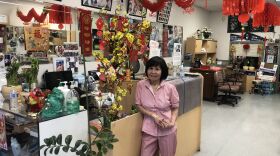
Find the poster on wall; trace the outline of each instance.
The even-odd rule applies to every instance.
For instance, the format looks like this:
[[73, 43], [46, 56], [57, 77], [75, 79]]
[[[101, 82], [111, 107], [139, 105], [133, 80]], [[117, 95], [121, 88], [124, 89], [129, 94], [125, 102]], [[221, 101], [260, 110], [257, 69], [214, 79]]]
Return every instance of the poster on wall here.
[[53, 58], [53, 63], [54, 71], [65, 71], [67, 69], [66, 64], [66, 58], [64, 57], [55, 57], [57, 58]]
[[8, 150], [7, 144], [6, 133], [5, 120], [5, 116], [3, 112], [1, 110], [0, 113], [0, 149]]
[[24, 31], [23, 27], [6, 26], [6, 52], [10, 52], [23, 53], [25, 52], [25, 44], [24, 46], [25, 40]]
[[162, 10], [158, 11], [157, 16], [157, 22], [163, 23], [166, 24], [168, 23], [171, 10], [172, 6], [172, 1], [168, 1], [164, 8]]
[[49, 47], [49, 35], [50, 33], [48, 29], [47, 28], [37, 27], [24, 27], [25, 38], [26, 50], [31, 52], [38, 51], [48, 51]]
[[174, 50], [173, 54], [172, 58], [173, 56], [173, 65], [176, 66], [181, 64], [182, 57], [181, 59], [181, 57], [182, 53], [181, 55], [182, 48], [182, 44], [178, 43], [174, 43], [174, 48], [173, 52]]
[[[230, 33], [241, 33], [242, 31], [242, 26], [240, 22], [238, 20], [238, 16], [228, 16], [228, 23], [227, 32]], [[246, 26], [244, 26], [244, 31], [247, 32], [264, 32], [264, 28], [262, 27], [258, 27], [254, 28], [252, 25], [253, 21], [251, 17], [248, 22]], [[268, 33], [269, 32], [274, 32], [274, 26], [273, 26], [269, 27]]]
[[181, 26], [174, 26], [174, 43], [178, 43], [182, 44], [183, 42], [183, 27]]
[[112, 0], [81, 0], [81, 5], [83, 6], [95, 8], [99, 9], [103, 9], [104, 8], [106, 10], [111, 11], [112, 4]]
[[162, 41], [163, 43], [162, 52], [162, 56], [165, 57], [172, 57], [174, 44], [173, 31], [173, 26], [169, 25], [164, 25], [163, 28], [163, 33], [162, 37], [163, 37]]
[[147, 9], [141, 6], [140, 3], [136, 3], [135, 1], [137, 0], [128, 0], [128, 2], [127, 13], [132, 16], [142, 17], [146, 17], [147, 11]]

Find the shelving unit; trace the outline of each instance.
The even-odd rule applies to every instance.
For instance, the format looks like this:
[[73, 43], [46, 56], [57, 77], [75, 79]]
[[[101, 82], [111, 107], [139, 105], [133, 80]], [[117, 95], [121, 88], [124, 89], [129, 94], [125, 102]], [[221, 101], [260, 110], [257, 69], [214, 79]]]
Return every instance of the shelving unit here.
[[185, 52], [194, 54], [193, 55], [192, 57], [192, 61], [193, 63], [195, 58], [199, 58], [203, 64], [206, 64], [208, 58], [210, 57], [213, 59], [211, 60], [216, 60], [216, 56], [217, 42], [216, 40], [204, 39], [205, 40], [199, 39], [195, 39], [197, 38], [189, 37], [191, 38], [187, 38], [185, 46]]

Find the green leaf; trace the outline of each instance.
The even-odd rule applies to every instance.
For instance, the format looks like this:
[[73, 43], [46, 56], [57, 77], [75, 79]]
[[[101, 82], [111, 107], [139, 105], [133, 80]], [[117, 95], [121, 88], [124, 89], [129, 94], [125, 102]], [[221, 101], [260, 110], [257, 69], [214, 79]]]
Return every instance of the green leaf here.
[[77, 151], [76, 154], [77, 155], [81, 155], [82, 152], [81, 151]]
[[44, 138], [44, 143], [49, 147], [52, 143], [51, 144], [51, 139], [50, 138], [46, 138], [45, 140]]
[[99, 151], [101, 150], [102, 144], [99, 142], [97, 142], [96, 145]]
[[47, 150], [50, 148], [46, 148], [44, 151], [44, 156], [48, 155], [47, 154]]
[[72, 140], [72, 135], [68, 135], [67, 137], [66, 135], [65, 141], [66, 145], [70, 145], [70, 144]]
[[57, 148], [56, 146], [54, 153], [57, 155], [58, 154], [60, 150], [60, 146], [58, 146]]
[[41, 145], [39, 149], [41, 150], [42, 149], [47, 146], [45, 145]]
[[69, 146], [65, 146], [61, 149], [65, 152], [68, 152], [69, 148]]
[[52, 145], [56, 145], [56, 137], [54, 136], [51, 137], [52, 143]]
[[77, 140], [75, 144], [74, 149], [76, 149], [81, 145], [82, 141], [83, 140]]
[[86, 151], [87, 151], [88, 147], [86, 144], [84, 145], [83, 146], [80, 151], [83, 153]]
[[98, 156], [103, 156], [102, 152], [98, 152], [97, 155]]
[[102, 150], [102, 151], [105, 155], [108, 151], [106, 147], [103, 147]]
[[75, 152], [77, 150], [75, 148], [71, 148], [70, 150], [71, 152]]
[[116, 138], [115, 138], [110, 141], [114, 142], [116, 142], [120, 141]]
[[62, 145], [62, 134], [59, 134], [56, 139], [57, 144]]
[[53, 152], [53, 148], [55, 147], [52, 147], [49, 152], [51, 155]]
[[98, 129], [94, 126], [89, 127], [96, 133], [98, 133]]
[[107, 146], [109, 149], [113, 149], [113, 144], [107, 144]]

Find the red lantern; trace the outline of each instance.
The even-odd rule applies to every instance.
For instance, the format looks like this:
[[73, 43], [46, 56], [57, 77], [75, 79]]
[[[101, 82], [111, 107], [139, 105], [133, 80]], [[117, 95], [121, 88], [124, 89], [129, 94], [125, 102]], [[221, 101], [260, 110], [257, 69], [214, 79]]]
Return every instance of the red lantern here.
[[257, 13], [253, 18], [253, 27], [257, 27], [261, 26], [265, 27], [265, 30], [268, 30], [268, 27], [273, 25], [274, 26], [279, 26], [280, 24], [280, 12], [279, 8], [275, 5], [271, 3], [267, 3], [266, 2], [264, 11], [261, 13]]
[[248, 44], [244, 44], [243, 47], [244, 50], [246, 50], [250, 49], [250, 45]]
[[143, 7], [148, 9], [152, 12], [156, 12], [164, 8], [166, 4], [167, 0], [159, 0], [156, 2], [152, 2], [148, 0], [139, 0], [139, 1], [142, 5]]

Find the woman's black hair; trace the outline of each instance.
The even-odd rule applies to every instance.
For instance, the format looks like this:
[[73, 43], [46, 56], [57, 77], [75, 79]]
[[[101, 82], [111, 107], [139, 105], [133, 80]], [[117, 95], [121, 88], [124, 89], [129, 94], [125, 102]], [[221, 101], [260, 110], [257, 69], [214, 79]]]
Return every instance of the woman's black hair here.
[[145, 71], [146, 76], [148, 76], [147, 72], [150, 67], [155, 67], [159, 66], [161, 69], [161, 77], [160, 79], [161, 81], [166, 79], [168, 75], [168, 68], [166, 63], [164, 59], [158, 56], [154, 56], [156, 57], [153, 57], [147, 61]]

